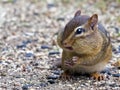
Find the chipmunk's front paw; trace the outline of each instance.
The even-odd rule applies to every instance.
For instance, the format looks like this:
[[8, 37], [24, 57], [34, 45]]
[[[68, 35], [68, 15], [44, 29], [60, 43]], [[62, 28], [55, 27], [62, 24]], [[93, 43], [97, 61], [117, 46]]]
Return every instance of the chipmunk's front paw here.
[[94, 72], [96, 73], [92, 73], [91, 75], [94, 80], [98, 80], [99, 81], [104, 80], [105, 77], [103, 77], [105, 76], [100, 74], [100, 73]]
[[65, 62], [65, 66], [73, 67], [73, 66], [77, 64], [79, 58], [75, 56], [70, 60], [66, 60]]

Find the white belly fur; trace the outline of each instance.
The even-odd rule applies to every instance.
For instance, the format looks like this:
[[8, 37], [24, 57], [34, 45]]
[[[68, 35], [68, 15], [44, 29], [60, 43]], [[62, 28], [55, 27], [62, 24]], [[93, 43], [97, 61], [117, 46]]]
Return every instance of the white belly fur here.
[[107, 63], [108, 62], [100, 62], [97, 64], [92, 66], [88, 66], [78, 65], [73, 68], [69, 69], [71, 68], [66, 68], [68, 69], [74, 73], [76, 72], [77, 73], [89, 73], [98, 72], [102, 71], [105, 67]]

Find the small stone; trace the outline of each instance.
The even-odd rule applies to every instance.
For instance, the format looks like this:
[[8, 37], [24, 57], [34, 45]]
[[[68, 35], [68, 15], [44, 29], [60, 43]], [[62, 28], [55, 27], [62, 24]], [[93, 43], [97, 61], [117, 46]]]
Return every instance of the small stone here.
[[111, 75], [110, 69], [108, 68], [107, 68], [102, 71], [100, 72], [103, 73], [108, 73], [106, 74]]
[[38, 16], [39, 14], [39, 12], [33, 12], [33, 16], [34, 15]]
[[60, 75], [62, 73], [59, 71], [55, 71], [51, 72], [54, 73], [56, 75]]
[[120, 44], [118, 48], [118, 49], [120, 53]]
[[16, 67], [17, 68], [19, 68], [21, 66], [17, 64]]
[[56, 51], [52, 51], [54, 52], [49, 52], [49, 55], [60, 54], [60, 52]]
[[5, 61], [6, 64], [12, 64], [8, 61]]
[[12, 88], [12, 90], [19, 90], [19, 88]]
[[38, 66], [40, 64], [38, 63], [34, 63], [33, 66]]
[[22, 85], [22, 90], [28, 90], [29, 86], [28, 85], [24, 85], [23, 87]]
[[14, 77], [18, 78], [22, 78], [21, 77], [20, 75], [18, 75]]
[[116, 52], [117, 51], [115, 47], [113, 47], [112, 50], [114, 52]]
[[52, 47], [48, 45], [43, 45], [42, 44], [41, 49], [51, 49]]
[[2, 63], [1, 59], [0, 62], [1, 63]]
[[113, 84], [109, 84], [109, 86], [114, 87], [118, 86], [115, 84], [117, 83], [111, 83]]
[[55, 7], [55, 4], [51, 3], [48, 3], [47, 6], [48, 9], [51, 8]]
[[57, 21], [65, 21], [65, 18], [61, 17], [57, 18]]
[[50, 79], [47, 81], [51, 84], [54, 84], [55, 82], [55, 80]]
[[33, 53], [29, 52], [30, 53], [26, 53], [25, 56], [26, 57], [30, 57], [34, 56]]
[[3, 51], [8, 51], [8, 48], [6, 47], [1, 50]]
[[112, 74], [113, 77], [120, 77], [120, 74]]
[[16, 46], [18, 49], [21, 48], [25, 48], [27, 46], [25, 44], [21, 44]]
[[45, 87], [49, 84], [47, 83], [41, 83], [40, 85], [41, 87]]
[[30, 86], [33, 86], [29, 84], [27, 84], [22, 86], [22, 90], [28, 90]]
[[48, 2], [47, 7], [50, 12], [54, 12], [58, 9], [56, 9], [56, 5], [53, 3], [49, 3]]
[[120, 33], [120, 28], [116, 27], [114, 27], [114, 28], [116, 32], [116, 33]]
[[26, 45], [27, 44], [31, 43], [33, 41], [30, 40], [25, 41], [21, 42]]
[[59, 75], [51, 75], [46, 78], [48, 79], [55, 79], [59, 78]]
[[7, 76], [7, 73], [3, 72], [2, 73], [1, 71], [0, 76]]

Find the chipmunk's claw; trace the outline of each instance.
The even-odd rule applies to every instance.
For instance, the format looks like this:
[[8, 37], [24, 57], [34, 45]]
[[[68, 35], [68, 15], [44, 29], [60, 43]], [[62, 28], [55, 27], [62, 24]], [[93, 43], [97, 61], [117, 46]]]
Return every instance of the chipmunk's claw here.
[[94, 72], [96, 73], [92, 73], [91, 75], [94, 80], [98, 80], [99, 81], [104, 80], [104, 75], [98, 74], [100, 73]]
[[71, 75], [66, 72], [63, 72], [60, 77], [60, 79], [65, 80], [70, 80], [72, 78]]

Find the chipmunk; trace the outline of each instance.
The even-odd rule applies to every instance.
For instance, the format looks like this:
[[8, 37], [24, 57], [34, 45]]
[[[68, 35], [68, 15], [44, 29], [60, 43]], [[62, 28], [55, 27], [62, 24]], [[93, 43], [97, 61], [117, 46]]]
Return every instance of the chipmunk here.
[[[65, 30], [61, 30], [58, 35], [57, 40], [58, 45], [63, 49], [62, 56], [61, 66], [64, 71], [64, 76], [71, 74], [78, 73], [87, 73], [91, 75], [94, 79], [100, 80], [104, 79], [102, 75], [99, 72], [104, 69], [106, 65], [109, 61], [111, 58], [112, 54], [112, 50], [110, 38], [108, 33], [103, 26], [103, 25], [98, 22], [98, 16], [97, 14], [93, 14], [91, 17], [86, 15], [81, 15], [81, 11], [79, 9], [75, 14], [73, 18], [67, 23], [64, 29]], [[73, 59], [74, 58], [76, 59]]]

